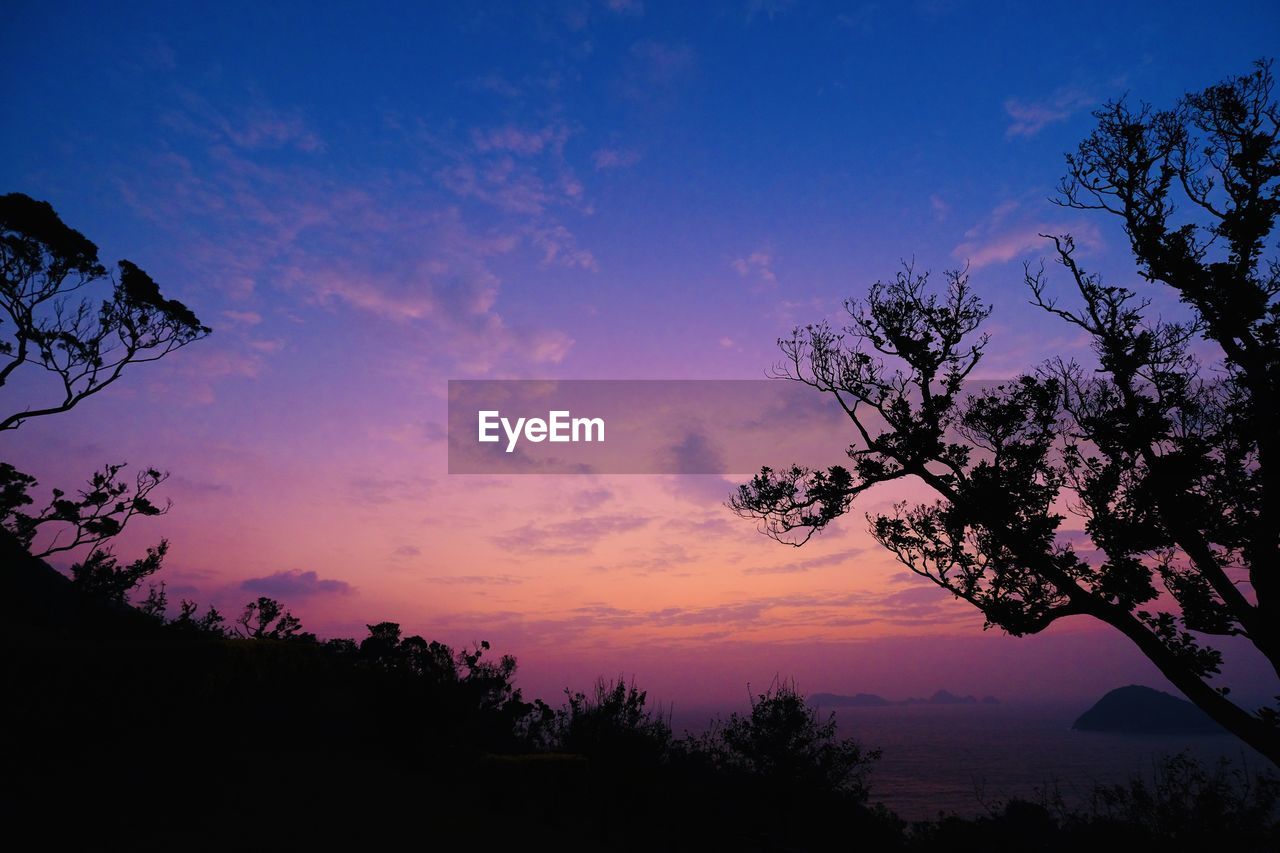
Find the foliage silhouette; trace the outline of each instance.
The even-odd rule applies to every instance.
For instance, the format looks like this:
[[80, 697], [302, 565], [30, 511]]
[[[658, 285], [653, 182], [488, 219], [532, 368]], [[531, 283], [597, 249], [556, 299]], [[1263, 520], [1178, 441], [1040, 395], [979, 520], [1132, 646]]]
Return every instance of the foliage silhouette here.
[[5, 759], [19, 784], [8, 801], [11, 831], [34, 830], [50, 846], [129, 844], [133, 849], [183, 847], [211, 850], [273, 842], [287, 831], [290, 842], [320, 847], [418, 838], [443, 847], [504, 850], [517, 843], [571, 850], [722, 849], [821, 851], [852, 846], [871, 850], [1006, 849], [1072, 850], [1110, 837], [1179, 851], [1188, 837], [1203, 845], [1194, 817], [1202, 811], [1216, 843], [1240, 850], [1268, 850], [1275, 837], [1274, 781], [1218, 774], [1189, 763], [1153, 786], [1099, 789], [1096, 805], [1072, 811], [1050, 797], [1042, 803], [1010, 803], [988, 820], [952, 818], [908, 827], [882, 809], [869, 807], [865, 773], [875, 753], [852, 748], [809, 708], [793, 685], [779, 683], [753, 699], [749, 714], [732, 716], [702, 735], [677, 738], [634, 683], [601, 681], [557, 710], [525, 701], [514, 683], [515, 659], [490, 660], [487, 642], [460, 651], [404, 633], [395, 622], [372, 623], [363, 640], [305, 641], [290, 639], [228, 637], [215, 610], [201, 617], [189, 601], [171, 621], [144, 602], [137, 608], [89, 592], [30, 557], [10, 535], [0, 533], [0, 558], [11, 566], [9, 594], [0, 600], [0, 633], [6, 653], [0, 660], [12, 726]]
[[[112, 279], [98, 259], [98, 248], [79, 232], [65, 225], [50, 205], [17, 192], [0, 196], [0, 331], [0, 389], [23, 366], [41, 367], [58, 381], [57, 397], [45, 406], [0, 413], [0, 431], [19, 428], [26, 420], [67, 411], [117, 381], [127, 365], [154, 361], [211, 333], [185, 304], [162, 296], [158, 286], [145, 272], [127, 260], [118, 261], [119, 279]], [[96, 304], [84, 293], [103, 283], [110, 282], [110, 295]]]
[[[121, 259], [119, 279], [112, 279], [98, 259], [98, 248], [79, 232], [67, 226], [49, 204], [16, 192], [0, 196], [0, 379], [0, 390], [23, 366], [38, 367], [57, 380], [59, 397], [47, 405], [0, 413], [0, 431], [15, 429], [31, 419], [65, 412], [119, 380], [127, 365], [154, 361], [211, 333], [186, 305], [161, 295], [158, 285], [135, 264]], [[158, 505], [150, 495], [169, 475], [148, 467], [138, 471], [131, 482], [120, 476], [125, 464], [108, 464], [90, 477], [87, 487], [72, 497], [55, 487], [46, 506], [34, 514], [24, 509], [35, 503], [28, 493], [38, 482], [9, 463], [0, 461], [0, 528], [36, 557], [84, 549], [86, 556], [70, 568], [74, 583], [87, 592], [119, 606], [143, 579], [159, 570], [168, 546], [163, 540], [142, 558], [122, 566], [104, 543], [119, 534], [133, 517], [163, 515], [170, 504]], [[167, 603], [163, 587], [150, 593], [142, 608], [153, 615], [161, 615]], [[109, 281], [110, 293], [95, 305], [89, 293]]]
[[[168, 548], [167, 540], [162, 540], [157, 547], [147, 549], [146, 556], [121, 567], [115, 556], [106, 550], [94, 549], [84, 561], [74, 564], [70, 571], [73, 583], [89, 594], [117, 604], [126, 604], [128, 594], [138, 586], [142, 580], [159, 571]], [[154, 593], [148, 597], [144, 611], [154, 616], [161, 603], [162, 591], [158, 595]]]
[[1199, 851], [1219, 848], [1248, 851], [1273, 850], [1280, 830], [1280, 779], [1273, 774], [1249, 774], [1245, 768], [1222, 761], [1207, 765], [1180, 752], [1155, 762], [1150, 778], [1134, 776], [1124, 784], [1095, 784], [1080, 805], [1069, 805], [1057, 784], [1041, 789], [1037, 798], [990, 804], [988, 817], [969, 819], [951, 816], [913, 826], [909, 848], [924, 850], [953, 849], [987, 849], [1071, 851], [1090, 845], [1104, 845], [1111, 849], [1157, 849], [1165, 851]]
[[242, 614], [237, 620], [236, 634], [244, 638], [259, 640], [264, 639], [284, 640], [315, 641], [315, 635], [302, 632], [300, 620], [282, 607], [280, 603], [268, 597], [263, 596], [247, 604]]
[[[156, 469], [140, 469], [131, 483], [120, 476], [124, 464], [110, 464], [92, 475], [85, 489], [72, 498], [60, 489], [52, 489], [49, 503], [34, 515], [22, 510], [34, 502], [27, 492], [38, 485], [35, 478], [18, 470], [8, 463], [0, 462], [0, 525], [39, 558], [84, 547], [95, 549], [107, 540], [119, 534], [134, 516], [161, 516], [170, 509], [169, 501], [162, 506], [152, 501], [149, 494], [169, 477]], [[54, 531], [47, 541], [33, 547], [41, 528], [49, 528]]]
[[[910, 478], [929, 486], [937, 500], [868, 516], [873, 537], [911, 570], [981, 610], [987, 623], [1016, 636], [1037, 633], [1063, 616], [1090, 615], [1126, 635], [1189, 700], [1273, 761], [1280, 763], [1280, 733], [1274, 708], [1241, 708], [1217, 681], [1223, 657], [1204, 637], [1244, 637], [1280, 672], [1280, 345], [1280, 264], [1265, 251], [1280, 210], [1280, 120], [1270, 62], [1258, 62], [1252, 72], [1186, 96], [1170, 111], [1115, 101], [1096, 112], [1097, 129], [1069, 158], [1059, 204], [1119, 216], [1143, 279], [1171, 288], [1191, 317], [1175, 323], [1149, 317], [1150, 300], [1084, 269], [1070, 234], [1047, 237], [1075, 292], [1072, 305], [1057, 301], [1043, 268], [1025, 268], [1032, 302], [1091, 338], [1097, 368], [1058, 358], [997, 387], [964, 392], [989, 340], [979, 330], [991, 311], [974, 293], [966, 270], [951, 271], [940, 294], [910, 267], [871, 289], [865, 302], [847, 301], [850, 322], [842, 331], [819, 323], [778, 342], [787, 359], [778, 374], [839, 398], [853, 426], [852, 468], [763, 470], [731, 498], [730, 507], [774, 538], [798, 545], [850, 510], [856, 498], [874, 485]], [[1078, 554], [1064, 532], [1064, 502], [1102, 558], [1096, 565]], [[1202, 370], [1196, 348], [1214, 347], [1214, 368]]]
[[602, 678], [596, 681], [590, 694], [566, 691], [567, 703], [554, 719], [553, 743], [557, 750], [623, 761], [630, 765], [642, 764], [653, 765], [665, 760], [674, 739], [669, 723], [662, 717], [660, 709], [655, 713], [646, 707], [647, 694], [620, 677], [610, 682]]
[[728, 770], [761, 778], [781, 791], [804, 796], [825, 792], [846, 794], [864, 803], [868, 795], [867, 780], [872, 764], [880, 758], [880, 750], [866, 750], [853, 738], [837, 738], [835, 713], [831, 713], [825, 721], [820, 721], [817, 712], [796, 689], [794, 683], [776, 681], [767, 691], [753, 697], [750, 712], [745, 715], [734, 714], [703, 737], [703, 745], [719, 765]]

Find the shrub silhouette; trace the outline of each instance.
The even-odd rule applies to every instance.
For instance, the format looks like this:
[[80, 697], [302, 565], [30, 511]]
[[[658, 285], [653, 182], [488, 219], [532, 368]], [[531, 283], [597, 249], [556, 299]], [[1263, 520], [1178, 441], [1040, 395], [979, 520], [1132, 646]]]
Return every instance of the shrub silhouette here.
[[725, 769], [759, 778], [772, 787], [805, 794], [843, 794], [864, 802], [868, 795], [866, 781], [872, 765], [880, 756], [879, 750], [865, 750], [852, 738], [837, 738], [834, 712], [824, 721], [819, 720], [818, 713], [796, 689], [794, 683], [776, 682], [766, 691], [754, 697], [748, 715], [732, 714], [724, 724], [714, 729], [703, 742]]
[[660, 708], [656, 714], [646, 707], [647, 694], [620, 677], [610, 682], [602, 678], [596, 681], [590, 694], [566, 690], [567, 704], [555, 717], [553, 740], [555, 749], [635, 765], [655, 765], [666, 759], [673, 740], [671, 728], [661, 715]]

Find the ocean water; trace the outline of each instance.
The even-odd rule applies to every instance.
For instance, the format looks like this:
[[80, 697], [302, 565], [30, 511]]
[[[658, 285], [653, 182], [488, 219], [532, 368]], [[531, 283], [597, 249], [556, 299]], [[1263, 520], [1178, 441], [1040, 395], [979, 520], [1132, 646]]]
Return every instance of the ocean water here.
[[[1264, 758], [1229, 735], [1172, 736], [1115, 734], [1072, 731], [1071, 724], [1089, 705], [1071, 705], [923, 705], [821, 710], [822, 718], [835, 711], [839, 735], [883, 751], [870, 776], [871, 801], [882, 802], [907, 821], [933, 819], [943, 812], [975, 817], [1013, 797], [1036, 799], [1038, 792], [1055, 787], [1069, 805], [1084, 805], [1094, 785], [1122, 783], [1137, 775], [1150, 783], [1160, 758], [1183, 751], [1198, 759], [1212, 763], [1222, 758], [1254, 770], [1270, 767]], [[704, 728], [692, 717], [671, 720], [677, 732]]]
[[1269, 767], [1265, 759], [1230, 735], [1166, 736], [1072, 731], [1071, 725], [1084, 708], [1070, 706], [962, 705], [835, 709], [839, 733], [883, 751], [871, 777], [872, 800], [883, 802], [906, 820], [921, 820], [952, 812], [968, 816], [984, 813], [987, 807], [1014, 797], [1035, 798], [1038, 792], [1055, 787], [1069, 804], [1084, 804], [1094, 785], [1122, 783], [1135, 776], [1151, 781], [1160, 758], [1183, 751], [1200, 760], [1213, 762], [1223, 758], [1255, 770]]

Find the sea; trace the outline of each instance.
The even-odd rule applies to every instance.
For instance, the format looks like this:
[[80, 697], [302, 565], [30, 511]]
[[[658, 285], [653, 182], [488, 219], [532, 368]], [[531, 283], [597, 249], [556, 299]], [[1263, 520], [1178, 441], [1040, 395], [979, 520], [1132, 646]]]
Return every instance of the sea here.
[[[1251, 772], [1272, 767], [1262, 756], [1230, 735], [1135, 735], [1075, 731], [1070, 726], [1089, 704], [1001, 704], [991, 705], [911, 705], [821, 710], [821, 719], [834, 712], [840, 737], [853, 737], [865, 747], [882, 750], [869, 779], [872, 802], [880, 802], [907, 821], [931, 820], [947, 813], [970, 817], [986, 814], [1013, 798], [1037, 800], [1045, 793], [1056, 791], [1068, 806], [1086, 806], [1090, 792], [1099, 784], [1122, 784], [1139, 777], [1151, 785], [1162, 758], [1182, 752], [1209, 764], [1222, 760]], [[671, 722], [677, 733], [705, 729], [707, 716], [674, 714]]]

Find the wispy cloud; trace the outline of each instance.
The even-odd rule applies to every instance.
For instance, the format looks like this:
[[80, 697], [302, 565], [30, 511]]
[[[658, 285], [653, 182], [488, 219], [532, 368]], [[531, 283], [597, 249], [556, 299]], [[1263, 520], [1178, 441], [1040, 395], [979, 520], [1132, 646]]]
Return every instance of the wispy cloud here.
[[643, 0], [605, 0], [604, 6], [614, 13], [622, 15], [638, 16], [643, 15], [645, 9]]
[[262, 323], [262, 317], [258, 312], [252, 311], [239, 311], [229, 310], [222, 312], [222, 316], [231, 323], [243, 326], [253, 326]]
[[766, 249], [758, 249], [745, 256], [734, 260], [729, 264], [740, 276], [751, 281], [757, 289], [769, 289], [777, 286], [778, 278], [773, 268], [774, 260], [773, 252]]
[[811, 572], [816, 569], [837, 565], [849, 565], [859, 554], [864, 553], [865, 549], [859, 548], [798, 561], [792, 561], [783, 563], [751, 567], [741, 570], [744, 575], [794, 574]]
[[951, 207], [939, 194], [935, 193], [930, 195], [929, 200], [930, 208], [935, 219], [940, 222], [944, 221], [949, 217]]
[[491, 541], [501, 548], [519, 554], [578, 554], [588, 552], [597, 543], [606, 538], [638, 529], [648, 525], [652, 519], [648, 517], [628, 515], [604, 515], [542, 524], [531, 523], [492, 537]]
[[1093, 249], [1101, 244], [1101, 234], [1093, 222], [1073, 222], [1026, 218], [1022, 204], [1015, 200], [1007, 200], [997, 205], [982, 221], [964, 233], [965, 239], [952, 249], [952, 256], [966, 263], [973, 269], [1024, 259], [1031, 255], [1042, 255], [1048, 242], [1043, 235], [1071, 233], [1082, 248]]
[[758, 18], [764, 17], [770, 20], [787, 12], [794, 6], [794, 0], [747, 0], [745, 8], [745, 15], [748, 25]]
[[500, 574], [496, 575], [461, 575], [431, 576], [425, 579], [434, 583], [455, 586], [459, 585], [466, 586], [512, 586], [524, 583], [526, 579], [516, 576]]
[[647, 100], [659, 95], [685, 78], [692, 72], [696, 64], [695, 53], [689, 45], [682, 43], [671, 43], [652, 40], [641, 40], [632, 44], [629, 53], [623, 94], [637, 100]]
[[632, 149], [606, 147], [602, 147], [593, 152], [592, 159], [597, 170], [622, 169], [633, 165], [639, 161], [640, 157], [639, 152]]
[[483, 152], [499, 151], [525, 155], [535, 155], [547, 150], [561, 152], [570, 132], [563, 126], [552, 126], [534, 130], [521, 129], [511, 125], [483, 130], [473, 130], [472, 136], [476, 150]]
[[1075, 113], [1092, 105], [1096, 100], [1081, 90], [1074, 88], [1062, 88], [1047, 99], [1036, 101], [1029, 101], [1016, 98], [1008, 98], [1004, 103], [1004, 108], [1010, 122], [1006, 130], [1006, 138], [1029, 137], [1035, 136], [1047, 125], [1065, 120]]
[[258, 95], [247, 104], [228, 109], [219, 108], [192, 90], [181, 88], [178, 92], [179, 105], [165, 113], [162, 118], [163, 122], [173, 128], [202, 135], [209, 139], [247, 150], [292, 148], [307, 153], [321, 152], [325, 147], [324, 143], [298, 110], [280, 109], [269, 104]]

